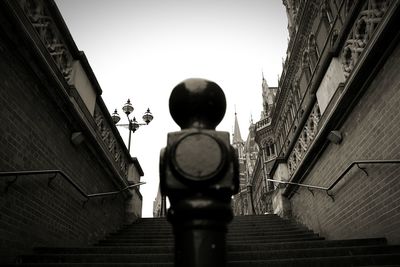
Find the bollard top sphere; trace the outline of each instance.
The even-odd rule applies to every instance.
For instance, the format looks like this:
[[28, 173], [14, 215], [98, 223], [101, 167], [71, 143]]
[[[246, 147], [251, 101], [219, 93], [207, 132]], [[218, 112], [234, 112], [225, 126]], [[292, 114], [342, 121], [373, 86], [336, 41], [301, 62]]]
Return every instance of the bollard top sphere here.
[[222, 120], [225, 114], [226, 108], [226, 101], [225, 96], [221, 88], [214, 82], [205, 79], [197, 78], [191, 78], [183, 81], [174, 88], [169, 99], [169, 105], [170, 113], [175, 122], [183, 129], [191, 128], [210, 129], [214, 129]]

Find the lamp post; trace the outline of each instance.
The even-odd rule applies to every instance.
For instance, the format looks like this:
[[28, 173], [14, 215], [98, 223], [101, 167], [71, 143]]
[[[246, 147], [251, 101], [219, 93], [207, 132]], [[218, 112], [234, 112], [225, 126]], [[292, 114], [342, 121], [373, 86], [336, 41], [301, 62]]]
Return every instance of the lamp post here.
[[123, 111], [126, 115], [128, 120], [128, 124], [117, 124], [120, 120], [121, 119], [116, 108], [115, 110], [111, 116], [114, 123], [117, 126], [127, 127], [129, 129], [128, 150], [130, 152], [131, 137], [131, 133], [134, 133], [140, 126], [147, 125], [152, 121], [154, 117], [153, 116], [148, 107], [147, 111], [144, 114], [142, 118], [144, 122], [145, 123], [141, 123], [137, 122], [136, 118], [131, 119], [130, 120], [129, 115], [133, 112], [134, 108], [130, 101], [130, 99], [128, 99], [124, 106], [122, 108]]

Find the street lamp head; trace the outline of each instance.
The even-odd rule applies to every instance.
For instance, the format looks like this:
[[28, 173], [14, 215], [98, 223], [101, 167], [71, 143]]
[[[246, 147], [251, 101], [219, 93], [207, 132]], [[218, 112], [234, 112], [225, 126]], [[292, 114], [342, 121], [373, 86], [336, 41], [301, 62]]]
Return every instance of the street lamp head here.
[[124, 113], [128, 115], [133, 112], [134, 109], [130, 101], [130, 100], [129, 98], [125, 104], [122, 109]]
[[121, 119], [117, 111], [117, 109], [115, 109], [115, 110], [112, 114], [111, 116], [114, 123], [115, 124], [117, 124], [120, 120]]
[[131, 129], [129, 129], [133, 132], [135, 132], [140, 126], [135, 117], [131, 120], [130, 125]]
[[143, 121], [147, 124], [149, 124], [153, 119], [154, 118], [151, 112], [150, 111], [149, 107], [145, 113], [142, 118], [143, 118]]

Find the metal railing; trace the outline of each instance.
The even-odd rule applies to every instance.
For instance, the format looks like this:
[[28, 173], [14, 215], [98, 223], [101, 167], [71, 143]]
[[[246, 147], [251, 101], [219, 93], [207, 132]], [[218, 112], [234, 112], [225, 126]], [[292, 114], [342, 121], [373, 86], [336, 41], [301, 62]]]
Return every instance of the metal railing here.
[[86, 199], [83, 203], [83, 207], [91, 198], [98, 198], [112, 196], [119, 194], [127, 190], [147, 183], [141, 182], [131, 185], [125, 187], [118, 191], [112, 191], [96, 193], [89, 194], [84, 191], [80, 185], [79, 185], [71, 178], [64, 172], [60, 170], [36, 170], [34, 171], [18, 171], [0, 172], [0, 177], [6, 177], [15, 176], [15, 178], [11, 180], [6, 182], [5, 192], [7, 192], [10, 186], [12, 186], [17, 180], [19, 176], [38, 175], [46, 174], [50, 174], [53, 176], [48, 177], [48, 186], [50, 186], [52, 181], [58, 176], [63, 178]]
[[324, 190], [330, 198], [334, 201], [334, 195], [331, 191], [345, 176], [353, 167], [355, 165], [361, 170], [368, 176], [368, 172], [367, 172], [365, 167], [362, 167], [358, 164], [396, 164], [400, 163], [400, 160], [357, 160], [359, 161], [354, 161], [348, 165], [348, 166], [341, 174], [330, 186], [326, 187], [306, 184], [283, 181], [271, 179], [268, 178], [265, 180], [278, 183], [283, 184], [291, 185], [308, 188], [313, 195], [313, 193], [310, 189]]

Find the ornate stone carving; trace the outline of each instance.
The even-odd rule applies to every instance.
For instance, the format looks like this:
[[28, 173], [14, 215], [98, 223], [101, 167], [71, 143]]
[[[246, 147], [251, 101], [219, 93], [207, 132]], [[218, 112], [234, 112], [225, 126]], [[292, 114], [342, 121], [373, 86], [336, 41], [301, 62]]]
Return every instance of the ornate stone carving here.
[[333, 16], [331, 8], [329, 2], [329, 0], [323, 0], [320, 7], [320, 13], [322, 18], [327, 20], [327, 21], [331, 26], [333, 23]]
[[309, 36], [308, 40], [308, 44], [309, 58], [311, 69], [314, 70], [317, 64], [319, 57], [319, 53], [318, 48], [316, 44], [315, 36], [312, 32]]
[[128, 169], [127, 158], [123, 158], [123, 154], [121, 145], [117, 141], [116, 137], [112, 133], [110, 126], [105, 122], [103, 113], [96, 104], [94, 114], [94, 119], [97, 126], [97, 129], [101, 138], [105, 145], [115, 162], [117, 167], [119, 168], [126, 178], [128, 174]]
[[40, 38], [50, 54], [58, 68], [67, 82], [71, 82], [70, 81], [72, 70], [72, 66], [73, 58], [66, 45], [57, 27], [52, 18], [48, 13], [42, 0], [19, 0], [20, 5], [26, 14], [26, 15], [36, 30]]
[[296, 142], [293, 149], [290, 154], [288, 158], [288, 168], [290, 176], [295, 172], [299, 164], [304, 157], [308, 149], [315, 137], [318, 131], [318, 127], [317, 127], [321, 117], [321, 114], [319, 108], [318, 103], [316, 102], [303, 128], [302, 132]]
[[[343, 68], [346, 78], [349, 76], [359, 59], [361, 54], [371, 38], [372, 37], [377, 26], [380, 22], [386, 11], [391, 0], [370, 0], [365, 2], [353, 26], [344, 45], [341, 55]], [[352, 1], [348, 1], [346, 6], [346, 8], [351, 8], [347, 6], [348, 5], [352, 5]]]

